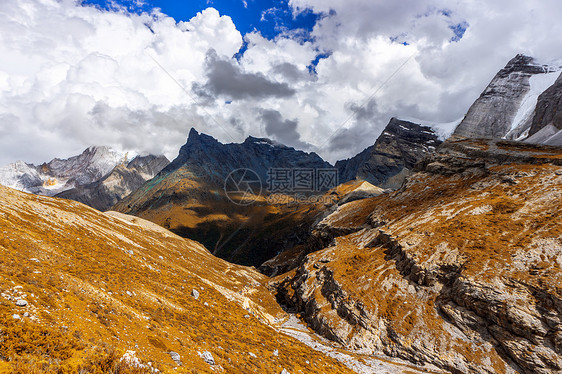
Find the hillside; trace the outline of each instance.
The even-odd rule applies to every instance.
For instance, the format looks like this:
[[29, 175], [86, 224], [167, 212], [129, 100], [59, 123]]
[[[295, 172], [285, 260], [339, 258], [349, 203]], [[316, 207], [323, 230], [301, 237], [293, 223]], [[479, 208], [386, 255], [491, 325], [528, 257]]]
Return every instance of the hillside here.
[[318, 333], [351, 349], [403, 358], [416, 363], [431, 363], [447, 371], [463, 373], [553, 373], [562, 371], [562, 273], [560, 269], [562, 265], [562, 152], [560, 148], [526, 145], [522, 143], [450, 139], [395, 193], [343, 204], [314, 228], [312, 244], [319, 250], [306, 256], [295, 270], [272, 279], [270, 285], [281, 302], [301, 313], [304, 320]]
[[[158, 226], [141, 219], [112, 212], [104, 214], [76, 202], [26, 194], [0, 186], [0, 232], [0, 254], [0, 373], [65, 372], [109, 372], [118, 365], [122, 373], [128, 361], [134, 366], [137, 361], [167, 373], [177, 366], [169, 352], [176, 352], [183, 365], [176, 372], [279, 373], [284, 369], [291, 373], [309, 373], [311, 366], [325, 373], [349, 373], [349, 368], [278, 331], [287, 317], [264, 286], [267, 278], [251, 269], [229, 264], [214, 257], [200, 244], [177, 236]], [[202, 357], [204, 352], [210, 352], [216, 364], [210, 366]], [[119, 361], [126, 352], [130, 360]], [[150, 372], [147, 368], [133, 372]]]

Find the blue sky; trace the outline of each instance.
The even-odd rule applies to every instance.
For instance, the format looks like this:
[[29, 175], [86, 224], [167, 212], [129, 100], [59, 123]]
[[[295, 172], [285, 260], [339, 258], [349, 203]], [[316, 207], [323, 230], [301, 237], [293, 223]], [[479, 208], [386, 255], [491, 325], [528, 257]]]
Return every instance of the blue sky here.
[[243, 34], [257, 30], [266, 38], [271, 39], [284, 31], [300, 29], [304, 31], [305, 39], [321, 15], [308, 10], [303, 11], [294, 18], [287, 0], [189, 0], [185, 1], [169, 0], [145, 0], [140, 7], [139, 2], [134, 0], [84, 0], [83, 4], [94, 4], [105, 9], [112, 9], [112, 4], [116, 3], [127, 8], [131, 12], [149, 11], [153, 8], [160, 8], [162, 12], [172, 17], [177, 21], [187, 21], [204, 9], [212, 7], [218, 10], [221, 15], [227, 15], [231, 17], [238, 30]]

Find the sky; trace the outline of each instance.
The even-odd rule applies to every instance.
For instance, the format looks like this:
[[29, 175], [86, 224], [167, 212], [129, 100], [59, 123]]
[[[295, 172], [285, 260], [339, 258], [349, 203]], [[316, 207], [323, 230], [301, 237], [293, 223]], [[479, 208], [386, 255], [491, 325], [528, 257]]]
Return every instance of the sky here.
[[20, 159], [34, 164], [78, 154], [91, 145], [106, 145], [125, 152], [164, 154], [173, 160], [192, 127], [225, 142], [241, 142], [248, 136], [267, 137], [296, 148], [316, 153], [331, 162], [352, 156], [374, 143], [392, 116], [434, 123], [448, 123], [460, 120], [497, 71], [519, 52], [544, 61], [559, 59], [562, 48], [562, 4], [557, 0], [457, 0], [345, 0], [195, 0], [191, 1], [151, 0], [21, 0], [0, 2], [0, 145], [0, 166]]

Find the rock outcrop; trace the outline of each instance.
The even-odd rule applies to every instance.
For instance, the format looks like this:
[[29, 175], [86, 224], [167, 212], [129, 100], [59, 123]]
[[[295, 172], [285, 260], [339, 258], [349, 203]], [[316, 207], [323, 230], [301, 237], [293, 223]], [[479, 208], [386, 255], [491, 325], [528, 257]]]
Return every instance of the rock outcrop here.
[[430, 363], [453, 373], [556, 373], [562, 371], [562, 292], [561, 283], [562, 249], [562, 152], [559, 148], [527, 145], [521, 143], [453, 139], [443, 144], [433, 157], [419, 165], [420, 170], [409, 178], [402, 188], [391, 194], [344, 204], [318, 224], [314, 234], [321, 249], [304, 257], [295, 270], [272, 279], [270, 286], [276, 292], [279, 301], [302, 316], [309, 326], [322, 335], [358, 352], [380, 354], [402, 358], [415, 363]]
[[431, 127], [423, 126], [410, 122], [392, 118], [373, 146], [369, 147], [354, 157], [346, 160], [338, 161], [335, 165], [338, 171], [340, 181], [344, 182], [355, 179], [363, 180], [382, 188], [398, 189], [417, 162], [432, 153], [441, 142]]

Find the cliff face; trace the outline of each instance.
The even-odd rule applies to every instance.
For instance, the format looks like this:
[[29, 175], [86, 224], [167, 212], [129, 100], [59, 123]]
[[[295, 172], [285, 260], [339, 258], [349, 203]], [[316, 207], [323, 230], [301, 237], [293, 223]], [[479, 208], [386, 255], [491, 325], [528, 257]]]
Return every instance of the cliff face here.
[[456, 135], [474, 138], [502, 138], [511, 130], [513, 121], [524, 99], [530, 88], [529, 80], [532, 75], [546, 73], [546, 67], [537, 65], [532, 57], [517, 54], [503, 69], [498, 72], [484, 91], [471, 107], [463, 120], [456, 129], [454, 133]]
[[541, 94], [538, 99], [531, 127], [530, 128], [528, 142], [562, 146], [562, 73], [553, 85]]
[[476, 138], [523, 140], [532, 143], [552, 145], [562, 145], [562, 122], [559, 114], [562, 91], [561, 73], [562, 67], [558, 64], [551, 65], [541, 64], [532, 58], [524, 55], [516, 55], [503, 69], [499, 71], [481, 95], [470, 108], [465, 117], [455, 130], [454, 134], [459, 136]]
[[138, 156], [126, 165], [118, 165], [108, 174], [99, 180], [86, 185], [82, 185], [55, 195], [57, 197], [78, 201], [101, 211], [104, 211], [109, 209], [122, 199], [142, 186], [146, 181], [151, 179], [170, 163], [166, 157], [149, 155], [150, 156]]
[[562, 225], [559, 218], [562, 213], [562, 155], [560, 149], [506, 142], [466, 140], [450, 140], [394, 193], [342, 205], [317, 225], [313, 234], [320, 250], [306, 256], [295, 270], [275, 278], [269, 283], [280, 301], [301, 314], [310, 327], [324, 336], [357, 351], [400, 357], [416, 363], [431, 363], [445, 370], [458, 373], [552, 373], [562, 371], [562, 271]]
[[433, 152], [441, 142], [435, 133], [430, 127], [418, 125], [410, 122], [392, 118], [385, 129], [373, 145], [351, 159], [338, 161], [335, 166], [338, 170], [340, 181], [344, 182], [355, 179], [363, 180], [379, 187], [395, 189], [399, 188], [405, 178], [419, 161]]

